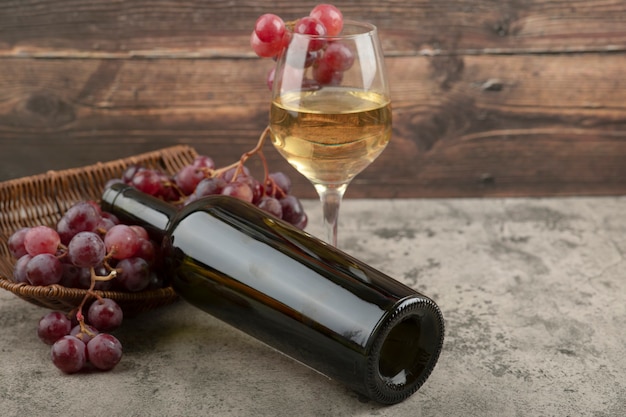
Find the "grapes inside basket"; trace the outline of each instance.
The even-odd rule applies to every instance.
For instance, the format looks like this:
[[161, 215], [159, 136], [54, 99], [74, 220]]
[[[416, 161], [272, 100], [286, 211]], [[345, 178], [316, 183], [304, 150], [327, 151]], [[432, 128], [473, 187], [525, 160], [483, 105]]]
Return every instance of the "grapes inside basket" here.
[[[16, 278], [16, 269], [21, 254], [10, 248], [9, 240], [21, 230], [38, 226], [46, 226], [54, 230], [69, 209], [80, 202], [97, 202], [107, 181], [113, 178], [120, 178], [129, 166], [140, 166], [173, 174], [193, 161], [197, 156], [195, 151], [188, 147], [171, 147], [163, 150], [85, 167], [50, 172], [0, 183], [0, 287], [10, 291], [25, 300], [37, 305], [51, 309], [69, 312], [79, 306], [85, 297], [87, 290], [84, 286], [63, 286], [60, 281], [51, 285], [33, 285], [27, 280]], [[177, 299], [171, 288], [163, 287], [134, 292], [110, 289], [106, 291], [98, 289], [93, 292], [99, 296], [116, 300], [128, 316], [168, 304]]]
[[[178, 297], [168, 284], [159, 265], [158, 244], [150, 239], [141, 226], [122, 224], [112, 215], [101, 210], [98, 201], [106, 185], [112, 181], [123, 182], [180, 207], [207, 195], [224, 194], [245, 200], [300, 228], [306, 227], [307, 217], [298, 198], [290, 194], [290, 179], [281, 172], [269, 173], [259, 145], [233, 164], [218, 168], [210, 157], [201, 155], [189, 146], [176, 146], [119, 160], [79, 168], [47, 173], [0, 183], [0, 287], [31, 303], [53, 310], [40, 321], [38, 332], [43, 341], [53, 345], [53, 362], [57, 343], [60, 335], [71, 333], [86, 342], [102, 330], [110, 330], [119, 326], [123, 316], [131, 316], [173, 303]], [[244, 163], [254, 154], [261, 156], [265, 170], [263, 179], [254, 178]], [[108, 351], [118, 351], [115, 338], [104, 332], [97, 342], [101, 345], [109, 344]], [[80, 360], [73, 358], [65, 368], [60, 358], [54, 363], [65, 372], [75, 372]], [[70, 345], [75, 342], [69, 337], [60, 342], [62, 352], [75, 351]], [[104, 358], [101, 369], [109, 367], [116, 360]]]

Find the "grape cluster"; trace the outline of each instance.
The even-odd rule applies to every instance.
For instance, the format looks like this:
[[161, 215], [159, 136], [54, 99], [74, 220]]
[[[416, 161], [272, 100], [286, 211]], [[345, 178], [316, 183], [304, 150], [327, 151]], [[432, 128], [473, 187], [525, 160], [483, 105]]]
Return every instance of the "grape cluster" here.
[[[163, 285], [163, 279], [156, 273], [158, 246], [151, 240], [143, 227], [121, 224], [115, 216], [101, 210], [98, 204], [92, 201], [81, 201], [71, 206], [62, 216], [55, 228], [43, 225], [22, 228], [12, 234], [8, 241], [9, 251], [17, 260], [14, 270], [14, 282], [40, 286], [58, 284], [63, 286], [88, 290], [79, 307], [68, 314], [56, 311], [48, 313], [40, 320], [37, 332], [40, 339], [51, 346], [51, 359], [55, 366], [67, 373], [77, 372], [89, 366], [102, 370], [112, 369], [120, 360], [122, 355], [122, 346], [119, 340], [109, 333], [121, 325], [123, 314], [121, 307], [112, 299], [99, 297], [93, 289], [106, 290], [112, 289], [134, 292]], [[87, 301], [96, 298], [89, 306], [85, 318], [83, 311]]]
[[139, 166], [129, 166], [120, 179], [110, 180], [128, 184], [147, 194], [160, 198], [171, 203], [184, 206], [203, 197], [214, 195], [226, 195], [234, 197], [255, 205], [261, 209], [301, 229], [306, 227], [308, 218], [299, 199], [290, 193], [291, 189], [291, 179], [282, 172], [266, 172], [264, 180], [259, 180], [254, 177], [244, 163], [251, 155], [257, 153], [265, 160], [260, 150], [265, 135], [262, 135], [259, 144], [255, 150], [245, 154], [239, 162], [217, 169], [212, 158], [202, 155], [198, 156], [189, 164], [181, 168], [178, 172], [171, 176], [157, 169], [152, 169]]
[[14, 270], [14, 281], [39, 286], [58, 284], [66, 287], [83, 289], [139, 291], [149, 288], [161, 288], [164, 282], [156, 272], [158, 245], [150, 239], [146, 230], [141, 226], [121, 224], [114, 215], [101, 210], [98, 204], [92, 201], [82, 201], [75, 204], [67, 210], [57, 224], [55, 228], [43, 225], [22, 228], [12, 234], [8, 241], [9, 251], [17, 260]]
[[81, 312], [76, 313], [77, 324], [73, 324], [72, 319], [62, 312], [56, 311], [49, 312], [40, 319], [37, 330], [38, 337], [45, 343], [51, 346], [51, 359], [54, 365], [65, 373], [75, 373], [90, 367], [99, 370], [107, 371], [113, 368], [120, 362], [123, 351], [121, 342], [114, 336], [110, 332], [120, 326], [123, 318], [123, 311], [113, 299], [101, 298], [92, 303], [87, 312], [87, 319], [90, 324], [86, 324]]
[[[329, 85], [339, 85], [343, 79], [343, 73], [352, 67], [355, 58], [352, 49], [340, 41], [331, 37], [341, 34], [344, 22], [342, 12], [336, 7], [330, 4], [317, 4], [308, 15], [293, 22], [286, 23], [281, 17], [270, 13], [264, 14], [257, 19], [250, 39], [251, 47], [259, 57], [268, 58], [277, 58], [289, 44], [293, 34], [300, 34], [311, 35], [314, 39], [307, 44], [307, 57], [304, 64], [305, 68], [312, 68], [312, 80], [304, 80], [313, 88]], [[268, 87], [272, 89], [275, 73], [275, 68], [269, 72], [267, 81]]]

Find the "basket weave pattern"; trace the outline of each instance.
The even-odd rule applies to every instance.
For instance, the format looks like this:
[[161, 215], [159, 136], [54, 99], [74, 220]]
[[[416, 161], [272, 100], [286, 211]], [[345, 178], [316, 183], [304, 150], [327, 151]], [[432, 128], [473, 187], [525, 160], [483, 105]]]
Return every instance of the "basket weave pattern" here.
[[[198, 155], [193, 148], [181, 145], [118, 160], [59, 171], [50, 171], [46, 173], [7, 181], [0, 183], [0, 287], [35, 305], [55, 310], [68, 311], [78, 306], [86, 294], [86, 290], [63, 287], [59, 285], [35, 286], [13, 282], [13, 269], [16, 261], [10, 253], [7, 242], [12, 233], [21, 227], [43, 225], [54, 227], [63, 214], [75, 203], [82, 200], [99, 200], [106, 182], [113, 178], [119, 178], [129, 165], [137, 164], [150, 168], [159, 169], [171, 175], [192, 161]], [[117, 291], [94, 291], [100, 296], [114, 299], [122, 308], [125, 314], [130, 315], [151, 310], [174, 302], [178, 298], [171, 287], [161, 289], [149, 290], [134, 293]]]

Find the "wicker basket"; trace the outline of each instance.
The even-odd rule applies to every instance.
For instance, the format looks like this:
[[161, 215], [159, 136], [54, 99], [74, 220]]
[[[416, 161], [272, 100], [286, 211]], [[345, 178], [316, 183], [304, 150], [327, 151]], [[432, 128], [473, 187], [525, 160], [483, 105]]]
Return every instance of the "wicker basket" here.
[[[171, 175], [192, 161], [198, 155], [193, 148], [186, 146], [175, 146], [157, 151], [104, 163], [98, 163], [87, 167], [55, 171], [0, 183], [0, 287], [33, 304], [54, 310], [69, 311], [78, 306], [86, 294], [86, 290], [63, 287], [59, 285], [35, 286], [13, 282], [13, 269], [16, 261], [8, 250], [7, 241], [13, 232], [21, 227], [39, 225], [55, 225], [66, 210], [78, 201], [89, 199], [97, 201], [100, 197], [105, 183], [112, 178], [119, 178], [127, 166], [134, 164], [160, 169]], [[100, 296], [114, 299], [122, 308], [126, 315], [133, 315], [173, 303], [178, 298], [172, 288], [149, 290], [134, 293], [115, 291], [96, 291]]]

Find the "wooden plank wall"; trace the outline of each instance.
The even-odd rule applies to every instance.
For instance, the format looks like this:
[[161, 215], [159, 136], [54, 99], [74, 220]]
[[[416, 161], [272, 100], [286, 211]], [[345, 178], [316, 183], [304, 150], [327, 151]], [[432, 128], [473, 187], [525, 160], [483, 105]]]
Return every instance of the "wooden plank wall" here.
[[[626, 193], [626, 2], [619, 0], [469, 0], [367, 1], [335, 1], [348, 18], [369, 20], [379, 26], [392, 86], [394, 135], [391, 143], [378, 160], [354, 180], [345, 197], [469, 197], [494, 196], [613, 195]], [[316, 1], [112, 0], [3, 0], [0, 4], [0, 180], [118, 158], [179, 143], [186, 143], [215, 158], [220, 165], [232, 162], [253, 146], [267, 122], [269, 95], [264, 80], [272, 62], [255, 58], [247, 42], [254, 22], [261, 13], [272, 12], [290, 20], [307, 14]], [[272, 148], [265, 150], [271, 167], [289, 172], [302, 197], [314, 197], [313, 188], [281, 159]]]

